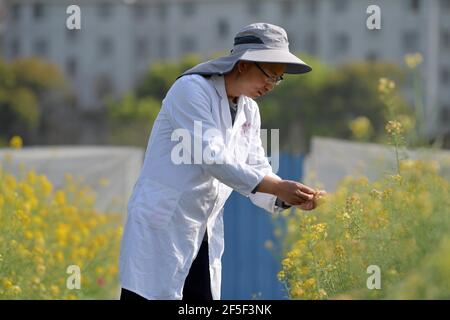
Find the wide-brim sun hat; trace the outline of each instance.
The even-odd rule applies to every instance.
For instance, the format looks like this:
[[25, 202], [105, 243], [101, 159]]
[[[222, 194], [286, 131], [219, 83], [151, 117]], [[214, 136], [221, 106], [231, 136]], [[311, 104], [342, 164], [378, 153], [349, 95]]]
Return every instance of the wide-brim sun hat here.
[[214, 75], [213, 74], [223, 75], [231, 71], [239, 60], [266, 63], [279, 63], [286, 64], [286, 68], [284, 72], [288, 74], [300, 74], [309, 72], [313, 69], [299, 58], [290, 52], [288, 39], [286, 31], [281, 27], [267, 23], [255, 23], [247, 26], [240, 30], [236, 35], [234, 39], [234, 45], [229, 55], [210, 60], [199, 64], [184, 72], [180, 77], [189, 74]]

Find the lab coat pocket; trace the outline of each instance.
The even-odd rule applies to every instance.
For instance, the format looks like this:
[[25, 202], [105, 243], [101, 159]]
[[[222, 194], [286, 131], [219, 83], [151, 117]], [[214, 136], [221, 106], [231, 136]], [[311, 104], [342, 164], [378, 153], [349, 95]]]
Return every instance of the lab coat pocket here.
[[177, 207], [181, 193], [181, 192], [173, 188], [152, 180], [144, 180], [140, 186], [140, 190], [138, 191], [134, 206], [136, 219], [144, 224], [154, 228], [161, 229], [167, 226], [171, 219]]

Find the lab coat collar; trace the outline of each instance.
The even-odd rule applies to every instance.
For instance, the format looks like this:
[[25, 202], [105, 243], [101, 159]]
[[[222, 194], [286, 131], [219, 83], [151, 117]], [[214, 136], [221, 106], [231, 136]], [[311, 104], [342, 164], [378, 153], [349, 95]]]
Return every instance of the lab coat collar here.
[[214, 86], [217, 92], [220, 97], [221, 103], [220, 103], [222, 115], [226, 122], [226, 127], [231, 129], [231, 135], [230, 140], [232, 140], [239, 128], [246, 122], [246, 118], [245, 114], [243, 110], [245, 103], [244, 95], [240, 95], [238, 99], [238, 106], [234, 124], [233, 126], [230, 112], [229, 107], [228, 97], [226, 91], [224, 77], [217, 75], [213, 75], [212, 78]]

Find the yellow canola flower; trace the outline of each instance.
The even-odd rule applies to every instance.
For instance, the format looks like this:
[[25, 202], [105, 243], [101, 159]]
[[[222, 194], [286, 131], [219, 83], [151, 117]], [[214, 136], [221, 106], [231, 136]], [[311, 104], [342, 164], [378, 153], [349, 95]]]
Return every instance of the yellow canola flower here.
[[19, 295], [22, 291], [20, 287], [21, 286], [16, 285], [14, 286], [10, 289], [10, 290], [13, 295]]
[[278, 271], [277, 277], [279, 281], [284, 281], [286, 276], [285, 272], [283, 270], [279, 272]]
[[117, 274], [119, 270], [118, 269], [117, 265], [115, 264], [111, 265], [108, 269], [108, 274], [111, 276], [113, 276]]
[[313, 278], [310, 278], [306, 280], [304, 284], [306, 288], [307, 287], [311, 287], [315, 286], [316, 282], [317, 281]]
[[57, 297], [58, 295], [59, 297], [60, 291], [59, 287], [55, 285], [51, 285], [50, 290], [50, 291], [52, 294], [52, 295]]
[[387, 78], [380, 78], [379, 81], [378, 85], [378, 89], [379, 93], [384, 94], [388, 94], [392, 92], [395, 88], [396, 86], [395, 82]]
[[62, 206], [66, 204], [66, 200], [65, 193], [62, 191], [57, 191], [55, 194], [55, 203], [58, 205]]
[[404, 57], [405, 64], [406, 64], [408, 68], [413, 69], [414, 69], [423, 62], [423, 57], [421, 53], [414, 53], [412, 54], [406, 54]]
[[28, 230], [26, 232], [25, 230], [24, 236], [27, 240], [31, 240], [33, 237], [33, 232], [32, 232]]
[[3, 280], [3, 287], [7, 290], [11, 289], [13, 287], [13, 283], [10, 279], [6, 278], [4, 279]]
[[23, 141], [21, 137], [19, 136], [14, 136], [10, 139], [9, 143], [10, 147], [15, 149], [19, 149], [22, 148], [23, 144]]
[[402, 132], [402, 125], [401, 123], [397, 121], [391, 120], [390, 122], [389, 120], [386, 126], [386, 130], [389, 134], [394, 135], [400, 135]]
[[7, 189], [13, 190], [16, 189], [17, 183], [17, 181], [15, 177], [11, 175], [6, 175], [4, 179], [4, 185], [5, 185]]
[[59, 243], [65, 243], [67, 239], [70, 228], [69, 225], [63, 223], [59, 223], [56, 229], [56, 237]]
[[361, 116], [356, 118], [349, 123], [349, 127], [351, 131], [353, 136], [358, 139], [364, 139], [369, 138], [373, 130], [373, 128], [370, 119], [364, 116]]
[[291, 290], [291, 292], [290, 292], [293, 298], [299, 298], [304, 296], [305, 292], [300, 284], [296, 283]]
[[36, 269], [36, 271], [39, 276], [43, 276], [45, 273], [46, 269], [45, 265], [38, 265]]
[[38, 182], [39, 186], [38, 187], [41, 192], [46, 196], [50, 195], [53, 190], [53, 186], [52, 184], [45, 175], [41, 175], [40, 177], [39, 175]]
[[314, 201], [316, 205], [316, 206], [320, 206], [326, 202], [327, 198], [327, 192], [323, 190], [316, 190], [315, 194], [314, 195]]

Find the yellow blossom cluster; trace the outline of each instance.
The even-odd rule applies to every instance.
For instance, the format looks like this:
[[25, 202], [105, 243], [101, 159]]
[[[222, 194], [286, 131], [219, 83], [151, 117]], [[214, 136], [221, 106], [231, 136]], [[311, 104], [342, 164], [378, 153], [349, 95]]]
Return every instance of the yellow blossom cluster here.
[[388, 134], [393, 135], [400, 135], [402, 132], [402, 124], [398, 121], [391, 120], [390, 122], [389, 120], [385, 127]]
[[[23, 172], [17, 177], [6, 172], [0, 167], [0, 299], [108, 299], [115, 298], [118, 290], [118, 256], [121, 233], [121, 216], [113, 213], [107, 214], [94, 209], [95, 197], [90, 189], [82, 185], [72, 175], [67, 175], [65, 186], [57, 190], [45, 175], [41, 175], [33, 171]], [[71, 274], [67, 272], [67, 268], [72, 265], [79, 266], [81, 274], [81, 289], [74, 289], [67, 286], [67, 279]]]
[[[285, 284], [289, 295], [292, 299], [356, 299], [395, 298], [450, 298], [450, 245], [449, 237], [450, 231], [450, 183], [440, 175], [440, 169], [435, 162], [403, 159], [400, 163], [401, 175], [385, 175], [372, 183], [365, 177], [346, 178], [321, 207], [312, 212], [298, 212], [286, 218], [287, 230], [283, 238], [284, 253], [278, 278]], [[368, 273], [367, 268], [371, 265], [380, 266], [382, 277], [382, 290], [370, 290], [367, 286]]]
[[411, 54], [406, 54], [404, 58], [405, 63], [409, 69], [414, 69], [423, 62], [423, 57], [421, 53], [413, 53]]
[[350, 120], [349, 127], [353, 136], [354, 137], [358, 140], [368, 140], [373, 132], [373, 128], [370, 119], [364, 116], [360, 116], [351, 121]]
[[22, 148], [23, 144], [23, 141], [21, 137], [19, 136], [14, 136], [10, 139], [9, 143], [10, 147], [14, 149], [18, 149]]
[[395, 82], [389, 79], [385, 78], [380, 78], [379, 81], [378, 85], [378, 89], [379, 93], [384, 94], [388, 94], [392, 92], [395, 88], [396, 87]]

